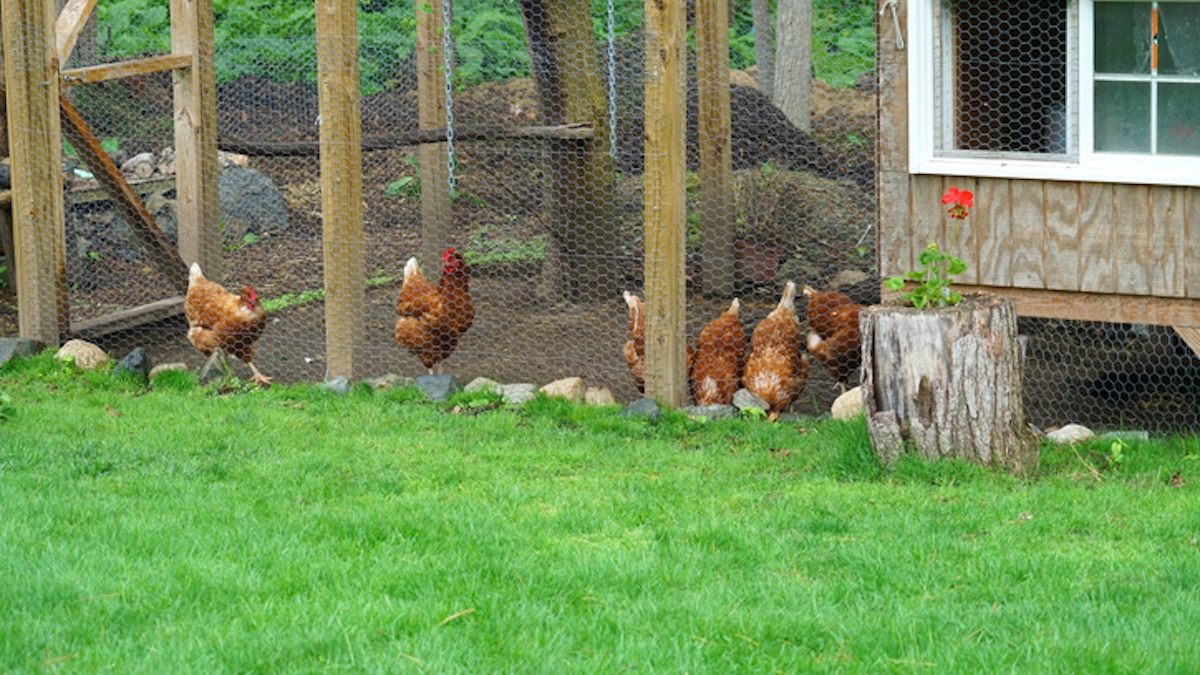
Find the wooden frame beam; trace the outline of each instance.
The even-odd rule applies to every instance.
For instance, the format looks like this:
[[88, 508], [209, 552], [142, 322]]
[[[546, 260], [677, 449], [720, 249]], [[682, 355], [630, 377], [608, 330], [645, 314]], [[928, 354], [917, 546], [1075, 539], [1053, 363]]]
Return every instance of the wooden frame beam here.
[[76, 44], [79, 36], [85, 27], [96, 4], [96, 0], [67, 0], [56, 20], [55, 32], [56, 36], [56, 44], [60, 68], [68, 62]]
[[94, 83], [133, 76], [191, 67], [193, 63], [193, 56], [186, 54], [167, 54], [116, 63], [92, 66], [64, 71], [62, 77], [64, 86], [71, 86]]

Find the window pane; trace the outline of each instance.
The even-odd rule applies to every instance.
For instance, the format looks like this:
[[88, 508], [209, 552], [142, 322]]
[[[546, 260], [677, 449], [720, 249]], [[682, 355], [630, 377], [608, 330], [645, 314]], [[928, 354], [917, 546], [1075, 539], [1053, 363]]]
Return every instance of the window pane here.
[[1150, 84], [1146, 82], [1117, 82], [1097, 81], [1095, 85], [1095, 151], [1150, 153]]
[[1200, 76], [1200, 3], [1168, 3], [1164, 2], [1159, 5], [1161, 27], [1160, 34], [1160, 55], [1159, 72], [1164, 74]]
[[1068, 10], [1066, 0], [947, 0], [945, 5], [949, 22], [948, 42], [952, 60], [950, 67], [953, 91], [942, 93], [950, 98], [948, 109], [952, 111], [954, 147], [960, 150], [1043, 153], [1067, 153], [1066, 130]]
[[1159, 100], [1158, 151], [1162, 154], [1187, 155], [1200, 156], [1200, 129], [1196, 129], [1200, 122], [1200, 84], [1165, 84], [1159, 84]]
[[1149, 73], [1151, 58], [1151, 6], [1149, 2], [1096, 2], [1095, 7], [1095, 71], [1099, 73], [1122, 74]]

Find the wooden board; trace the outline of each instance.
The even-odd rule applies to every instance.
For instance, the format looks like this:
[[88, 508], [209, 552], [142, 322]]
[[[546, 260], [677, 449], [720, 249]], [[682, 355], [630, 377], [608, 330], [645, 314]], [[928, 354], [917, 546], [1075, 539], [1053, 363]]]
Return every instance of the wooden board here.
[[69, 332], [76, 337], [85, 338], [94, 338], [146, 325], [164, 319], [184, 314], [185, 297], [176, 296], [127, 310], [92, 319], [71, 323]]
[[1045, 202], [1045, 248], [1043, 276], [1046, 288], [1072, 291], [1079, 290], [1080, 285], [1078, 220], [1080, 209], [1078, 184], [1051, 181], [1044, 184]]
[[912, 176], [910, 183], [911, 220], [912, 224], [912, 252], [914, 269], [920, 252], [935, 242], [941, 247], [945, 247], [948, 241], [945, 226], [948, 219], [940, 201], [943, 194], [943, 178], [939, 176]]
[[888, 171], [877, 174], [877, 240], [878, 262], [880, 273], [884, 278], [902, 275], [913, 267], [910, 202], [910, 178], [906, 172]]
[[220, 283], [225, 277], [221, 251], [219, 188], [220, 173], [216, 143], [218, 134], [214, 51], [213, 0], [170, 0], [173, 52], [190, 57], [190, 67], [173, 71], [173, 98], [176, 192], [179, 253], [186, 264], [199, 263], [208, 279]]
[[320, 174], [322, 205], [326, 327], [327, 377], [357, 378], [365, 368], [362, 340], [366, 317], [362, 167], [360, 100], [358, 58], [357, 7], [355, 0], [316, 0], [316, 13], [321, 143]]
[[1186, 188], [1184, 200], [1185, 222], [1184, 244], [1185, 266], [1184, 275], [1185, 293], [1187, 297], [1200, 299], [1200, 188]]
[[443, 5], [439, 0], [414, 0], [417, 23], [416, 38], [418, 93], [418, 126], [421, 131], [441, 129], [444, 135], [435, 142], [423, 143], [418, 150], [418, 159], [421, 172], [421, 217], [422, 227], [421, 244], [417, 256], [425, 271], [431, 273], [440, 266], [441, 254], [451, 244], [452, 209], [449, 183], [448, 152], [444, 131], [446, 126], [446, 103], [443, 38]]
[[78, 39], [89, 19], [96, 4], [96, 0], [67, 0], [58, 16], [55, 29], [56, 37], [56, 46], [59, 64], [64, 65], [68, 63]]
[[1184, 297], [1184, 263], [1186, 227], [1184, 202], [1186, 195], [1186, 188], [1157, 186], [1150, 188], [1150, 205], [1152, 210], [1147, 219], [1150, 229], [1150, 261], [1150, 278], [1151, 294], [1160, 297]]
[[1113, 185], [1100, 183], [1081, 183], [1080, 187], [1079, 246], [1080, 290], [1085, 292], [1114, 293], [1117, 289], [1113, 248], [1115, 244]]
[[979, 179], [975, 196], [975, 209], [970, 217], [975, 219], [974, 226], [978, 234], [978, 248], [979, 284], [1006, 286], [1012, 285], [1012, 204], [1010, 198], [1009, 180], [1000, 179]]
[[1042, 181], [1015, 180], [1010, 182], [1010, 192], [1012, 204], [1010, 232], [1012, 256], [1011, 270], [1013, 286], [1029, 288], [1041, 288], [1045, 286], [1044, 276], [1045, 230], [1045, 197]]
[[191, 67], [193, 63], [193, 57], [190, 53], [161, 55], [139, 59], [68, 70], [63, 73], [63, 84], [67, 86], [95, 83], [138, 75], [168, 71]]
[[706, 294], [724, 297], [731, 296], [734, 289], [734, 205], [731, 136], [729, 64], [729, 0], [696, 0], [697, 73], [700, 182], [700, 214], [703, 231], [702, 251], [703, 255], [703, 289]]
[[876, 53], [878, 86], [877, 91], [877, 166], [879, 175], [889, 172], [907, 172], [908, 167], [907, 72], [907, 50], [899, 49], [898, 38], [891, 15], [892, 7], [896, 8], [901, 31], [906, 24], [907, 3], [894, 3], [890, 6], [883, 0], [879, 0], [877, 27]]
[[1115, 265], [1115, 272], [1117, 276], [1116, 292], [1123, 294], [1148, 295], [1151, 290], [1151, 273], [1153, 246], [1149, 217], [1151, 212], [1148, 186], [1116, 184], [1114, 188], [1114, 246], [1111, 252]]

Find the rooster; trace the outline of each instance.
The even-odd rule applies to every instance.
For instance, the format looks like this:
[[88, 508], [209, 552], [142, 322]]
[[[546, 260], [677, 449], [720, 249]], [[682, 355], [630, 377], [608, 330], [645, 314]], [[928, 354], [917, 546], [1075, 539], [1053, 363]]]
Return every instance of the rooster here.
[[227, 370], [225, 355], [230, 354], [245, 362], [251, 369], [254, 381], [269, 387], [273, 379], [263, 376], [252, 361], [255, 345], [266, 326], [265, 313], [254, 289], [249, 286], [244, 287], [239, 295], [230, 294], [224, 287], [205, 278], [198, 262], [190, 266], [188, 291], [185, 300], [185, 312], [189, 327], [187, 336], [192, 345], [209, 358], [202, 372], [206, 371], [219, 359]]
[[771, 413], [778, 413], [784, 410], [796, 397], [805, 384], [808, 370], [808, 358], [801, 350], [802, 330], [796, 315], [794, 303], [796, 288], [794, 282], [788, 281], [778, 307], [759, 323], [754, 330], [751, 339], [751, 354], [746, 363], [742, 381], [745, 388], [764, 399], [768, 404]]
[[804, 293], [808, 300], [807, 316], [810, 332], [807, 337], [807, 350], [821, 360], [825, 362], [838, 386], [844, 389], [844, 383], [848, 382], [852, 374], [861, 364], [861, 340], [859, 314], [864, 306], [855, 303], [846, 295], [835, 292], [822, 292], [805, 285]]
[[459, 339], [473, 324], [474, 311], [469, 292], [469, 274], [464, 258], [452, 246], [443, 253], [442, 277], [436, 287], [422, 275], [416, 258], [410, 258], [404, 269], [404, 277], [397, 305], [399, 317], [395, 327], [395, 336], [400, 345], [419, 358], [429, 373], [433, 374], [435, 365], [441, 373], [441, 364], [455, 349]]
[[697, 405], [730, 404], [737, 389], [745, 363], [746, 336], [739, 317], [740, 301], [734, 298], [730, 308], [703, 328], [697, 341], [690, 380]]
[[[625, 291], [623, 295], [628, 308], [630, 340], [626, 342], [623, 351], [629, 369], [639, 393], [644, 393], [645, 359], [645, 309], [643, 301], [635, 294]], [[694, 356], [694, 351], [691, 345], [686, 345], [685, 367], [690, 377]]]

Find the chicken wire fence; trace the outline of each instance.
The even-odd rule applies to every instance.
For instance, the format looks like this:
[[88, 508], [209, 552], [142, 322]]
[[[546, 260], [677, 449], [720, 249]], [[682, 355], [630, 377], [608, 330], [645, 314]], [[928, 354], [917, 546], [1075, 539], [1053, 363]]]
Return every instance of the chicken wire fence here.
[[[204, 180], [220, 186], [219, 252], [204, 271], [235, 293], [253, 286], [266, 311], [266, 327], [257, 343], [253, 363], [278, 382], [322, 381], [332, 354], [354, 348], [356, 377], [419, 376], [428, 365], [398, 341], [397, 310], [409, 259], [417, 256], [422, 274], [438, 285], [446, 249], [453, 247], [467, 268], [473, 319], [439, 367], [465, 383], [477, 377], [538, 385], [575, 375], [627, 402], [640, 395], [624, 349], [631, 338], [626, 292], [644, 298], [653, 266], [682, 265], [689, 351], [706, 326], [737, 302], [747, 345], [756, 326], [776, 308], [788, 280], [797, 286], [795, 305], [803, 335], [810, 331], [805, 286], [865, 304], [879, 301], [875, 229], [875, 5], [857, 0], [813, 1], [810, 51], [795, 51], [792, 29], [769, 35], [793, 5], [730, 1], [727, 69], [696, 65], [704, 10], [688, 4], [684, 42], [686, 86], [676, 105], [686, 114], [685, 153], [672, 161], [683, 167], [686, 229], [679, 258], [646, 239], [646, 134], [647, 116], [664, 112], [647, 99], [642, 3], [499, 0], [429, 4], [373, 0], [358, 3], [357, 60], [362, 140], [362, 205], [361, 299], [349, 308], [354, 344], [327, 344], [326, 265], [357, 245], [329, 226], [357, 213], [323, 213], [319, 138], [331, 112], [319, 109], [317, 43], [312, 5], [249, 9], [217, 4], [214, 46], [220, 162]], [[1196, 359], [1173, 331], [1156, 327], [1022, 319], [1032, 373], [1025, 378], [1028, 418], [1042, 427], [1075, 422], [1167, 430], [1199, 427]], [[96, 181], [96, 171], [69, 142], [64, 148], [66, 287], [71, 335], [85, 336], [117, 358], [141, 346], [155, 363], [182, 362], [197, 370], [206, 360], [189, 342], [176, 288], [141, 229]], [[181, 207], [173, 173], [176, 156], [172, 74], [163, 72], [63, 87], [84, 121], [171, 243], [182, 245], [175, 219]], [[170, 52], [162, 3], [135, 6], [102, 0], [66, 66], [71, 69]], [[806, 381], [787, 410], [810, 415], [825, 412], [842, 387], [858, 384], [855, 362], [809, 358]], [[713, 164], [701, 97], [729, 77], [727, 165]], [[167, 307], [167, 318], [131, 323], [121, 317], [150, 305]], [[448, 321], [463, 329], [463, 302], [443, 297]], [[15, 311], [9, 306], [5, 334], [16, 334]]]

